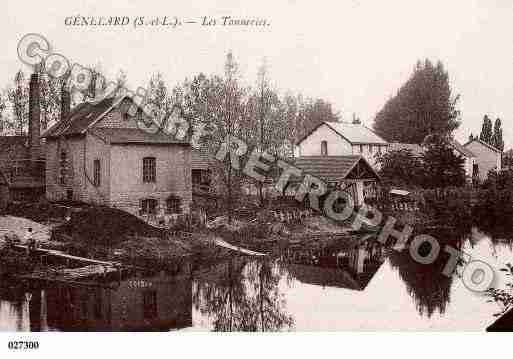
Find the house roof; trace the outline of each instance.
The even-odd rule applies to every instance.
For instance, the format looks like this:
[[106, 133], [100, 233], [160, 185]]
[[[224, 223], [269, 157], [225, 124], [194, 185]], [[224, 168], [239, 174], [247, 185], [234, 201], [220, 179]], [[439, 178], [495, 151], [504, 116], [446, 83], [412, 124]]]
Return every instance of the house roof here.
[[474, 153], [468, 149], [466, 148], [457, 141], [456, 140], [452, 140], [450, 143], [456, 151], [460, 152], [463, 156], [468, 157], [476, 157]]
[[176, 138], [161, 131], [154, 133], [135, 128], [95, 128], [91, 130], [91, 132], [106, 142], [112, 144], [188, 144], [190, 143], [186, 140], [181, 140]]
[[128, 101], [132, 101], [131, 97], [125, 97], [118, 99], [112, 97], [106, 98], [97, 103], [89, 102], [81, 103], [74, 108], [67, 117], [58, 122], [44, 133], [43, 137], [52, 137], [81, 135], [88, 131], [94, 134], [110, 144], [189, 144], [188, 140], [184, 140], [178, 139], [161, 131], [156, 127], [149, 127], [155, 131], [147, 131], [137, 128], [98, 128], [93, 126], [112, 110], [121, 106]]
[[43, 133], [42, 137], [48, 137], [69, 136], [83, 134], [86, 130], [114, 108], [121, 103], [121, 100], [115, 101], [115, 99], [111, 97], [110, 98], [106, 98], [97, 103], [89, 102], [85, 102], [78, 105], [72, 110], [68, 116], [55, 124]]
[[368, 178], [380, 179], [378, 175], [371, 165], [366, 161], [364, 157], [357, 155], [348, 155], [346, 156], [316, 156], [300, 157], [295, 160], [295, 165], [306, 173], [319, 178], [327, 182], [347, 179], [349, 174], [359, 165], [362, 165]]
[[[389, 145], [389, 150], [392, 151], [407, 150], [411, 152], [414, 156], [418, 156], [422, 155], [425, 151], [425, 147], [418, 144], [414, 144], [402, 143], [394, 142]], [[453, 148], [455, 150], [465, 157], [475, 157], [474, 153], [465, 147], [455, 140], [450, 140], [450, 144]]]
[[500, 153], [502, 153], [502, 151], [501, 151], [495, 147], [479, 139], [474, 139], [470, 141], [469, 141], [463, 145], [465, 147], [469, 145], [470, 143], [475, 142], [479, 143], [484, 146], [495, 152]]
[[311, 265], [295, 264], [291, 264], [286, 267], [290, 274], [298, 280], [303, 283], [323, 286], [324, 287], [331, 287], [344, 288], [354, 290], [361, 290], [365, 287], [354, 278], [346, 271], [341, 269], [321, 267]]
[[374, 132], [365, 126], [361, 124], [356, 124], [341, 122], [330, 122], [326, 121], [321, 123], [315, 127], [308, 133], [299, 140], [296, 144], [298, 145], [309, 136], [322, 125], [326, 125], [340, 136], [345, 139], [352, 144], [381, 144], [385, 145], [389, 143], [383, 139]]

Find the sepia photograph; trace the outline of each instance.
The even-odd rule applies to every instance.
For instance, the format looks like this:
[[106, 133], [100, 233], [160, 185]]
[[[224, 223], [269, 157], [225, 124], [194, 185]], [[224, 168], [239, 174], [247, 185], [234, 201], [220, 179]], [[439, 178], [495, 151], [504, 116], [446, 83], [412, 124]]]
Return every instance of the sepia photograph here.
[[[226, 0], [208, 2], [93, 0], [75, 2], [4, 0], [0, 6], [0, 229], [0, 344], [7, 353], [42, 351], [46, 341], [78, 333], [89, 332], [91, 344], [117, 331], [131, 342], [135, 331], [161, 342], [163, 332], [173, 332], [171, 342], [201, 334], [188, 345], [214, 338], [212, 332], [294, 332], [295, 342], [327, 332], [347, 333], [335, 340], [350, 340], [360, 332], [480, 333], [513, 332], [513, 128], [513, 44], [508, 30], [513, 20], [513, 3], [505, 0], [439, 1], [390, 1], [346, 0], [335, 2], [288, 0], [255, 2]], [[233, 341], [255, 346], [256, 335]]]

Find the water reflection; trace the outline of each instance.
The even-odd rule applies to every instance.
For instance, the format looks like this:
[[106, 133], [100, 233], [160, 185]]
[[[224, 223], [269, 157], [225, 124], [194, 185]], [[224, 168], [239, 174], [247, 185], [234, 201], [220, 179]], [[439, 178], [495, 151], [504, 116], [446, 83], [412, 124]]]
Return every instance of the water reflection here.
[[[150, 276], [140, 276], [95, 287], [54, 285], [45, 287], [9, 287], [5, 282], [0, 290], [0, 331], [147, 331], [192, 328], [204, 330], [227, 331], [328, 330], [406, 330], [483, 329], [493, 321], [497, 308], [496, 303], [486, 303], [486, 299], [468, 291], [457, 277], [446, 277], [442, 273], [449, 255], [442, 250], [440, 258], [431, 264], [419, 264], [412, 259], [408, 250], [398, 252], [382, 246], [376, 240], [363, 240], [356, 243], [347, 241], [310, 250], [299, 247], [289, 247], [273, 259], [266, 259], [235, 256], [211, 267], [194, 272], [192, 276], [179, 276], [160, 273]], [[452, 245], [499, 268], [513, 257], [512, 246], [473, 232], [470, 240], [464, 242], [446, 240]]]
[[349, 245], [344, 243], [314, 250], [305, 250], [301, 248], [289, 248], [282, 254], [281, 259], [286, 265], [288, 272], [295, 278], [303, 283], [317, 285], [324, 287], [332, 287], [345, 288], [355, 290], [364, 290], [385, 259], [385, 248], [378, 242], [374, 240], [365, 240], [358, 243]]
[[161, 331], [187, 327], [192, 325], [192, 279], [184, 277], [169, 277], [163, 273], [152, 277], [133, 278], [103, 286], [94, 287], [57, 285], [44, 288], [33, 289], [27, 292], [22, 288], [13, 291], [11, 287], [11, 299], [2, 295], [0, 318], [1, 329], [5, 331], [47, 331], [51, 330], [64, 331]]
[[414, 260], [410, 254], [408, 249], [401, 251], [389, 250], [389, 254], [388, 258], [392, 268], [396, 269], [406, 286], [407, 291], [414, 301], [420, 315], [425, 315], [429, 318], [436, 312], [444, 314], [447, 306], [451, 299], [450, 294], [453, 278], [444, 275], [443, 270], [448, 260], [448, 255], [446, 256], [441, 252], [439, 257], [431, 264], [422, 264]]
[[194, 292], [193, 296], [195, 307], [202, 315], [208, 317], [213, 330], [218, 331], [274, 331], [292, 329], [294, 324], [292, 317], [286, 313], [284, 294], [280, 292], [278, 283], [285, 273], [276, 263], [266, 259], [250, 261], [245, 258], [238, 257], [218, 265], [206, 273], [200, 274], [195, 282]]

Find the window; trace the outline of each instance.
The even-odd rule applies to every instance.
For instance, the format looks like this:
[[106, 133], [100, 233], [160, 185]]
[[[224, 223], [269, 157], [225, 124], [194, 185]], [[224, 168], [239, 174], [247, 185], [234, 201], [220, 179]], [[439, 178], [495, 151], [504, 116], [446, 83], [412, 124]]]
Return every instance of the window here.
[[169, 214], [176, 214], [181, 213], [181, 199], [177, 197], [169, 197], [166, 201], [166, 212]]
[[149, 183], [156, 182], [156, 159], [153, 157], [147, 157], [143, 158], [143, 182], [145, 183]]
[[363, 146], [361, 143], [359, 146], [359, 152], [362, 153], [363, 153]]
[[65, 178], [67, 163], [67, 153], [64, 151], [63, 150], [60, 154], [60, 159], [59, 178], [59, 183], [62, 185], [66, 184], [65, 183]]
[[143, 199], [141, 202], [141, 214], [146, 214], [144, 215], [152, 214], [156, 214], [157, 212], [158, 201], [155, 199]]
[[327, 141], [322, 141], [321, 144], [321, 155], [326, 156], [328, 155]]
[[157, 292], [155, 291], [147, 291], [143, 292], [143, 311], [144, 319], [154, 319], [156, 318], [158, 314], [157, 309]]
[[378, 146], [377, 149], [378, 154], [381, 155], [382, 154], [382, 150], [381, 147], [383, 146]]
[[93, 182], [94, 186], [100, 186], [101, 182], [101, 163], [99, 159], [95, 159], [93, 162]]
[[369, 145], [369, 153], [371, 153], [372, 155], [373, 151], [373, 145]]

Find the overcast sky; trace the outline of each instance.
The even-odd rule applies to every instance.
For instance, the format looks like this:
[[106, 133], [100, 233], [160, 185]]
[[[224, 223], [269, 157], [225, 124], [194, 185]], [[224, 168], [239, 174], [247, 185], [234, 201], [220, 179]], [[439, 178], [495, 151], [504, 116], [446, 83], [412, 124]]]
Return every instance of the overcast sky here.
[[[0, 87], [5, 87], [19, 68], [30, 69], [18, 60], [16, 50], [19, 39], [27, 33], [40, 33], [49, 40], [54, 50], [83, 65], [100, 64], [108, 75], [114, 75], [120, 68], [127, 72], [130, 87], [145, 85], [152, 73], [161, 70], [170, 86], [199, 72], [222, 73], [226, 52], [232, 50], [240, 66], [243, 77], [252, 85], [255, 81], [257, 68], [263, 57], [267, 58], [273, 82], [277, 88], [329, 100], [347, 121], [355, 111], [368, 126], [372, 124], [375, 114], [408, 77], [418, 59], [429, 58], [434, 61], [441, 60], [449, 71], [453, 91], [461, 95], [462, 126], [456, 133], [458, 139], [465, 141], [471, 131], [478, 134], [484, 113], [503, 119], [506, 147], [513, 146], [513, 130], [510, 125], [513, 114], [513, 43], [512, 38], [513, 4], [510, 0], [394, 1], [343, 0], [335, 2], [307, 1], [213, 1], [206, 4], [199, 1], [102, 0], [46, 1], [2, 0], [0, 7], [0, 43], [5, 46], [0, 55]], [[216, 17], [225, 16], [269, 19], [270, 27], [207, 27], [191, 24], [176, 28], [148, 27], [135, 29], [131, 27], [110, 27], [65, 26], [65, 17], [76, 15], [91, 16], [143, 16], [147, 19], [156, 16], [177, 16], [186, 20], [199, 20], [202, 16]]]

